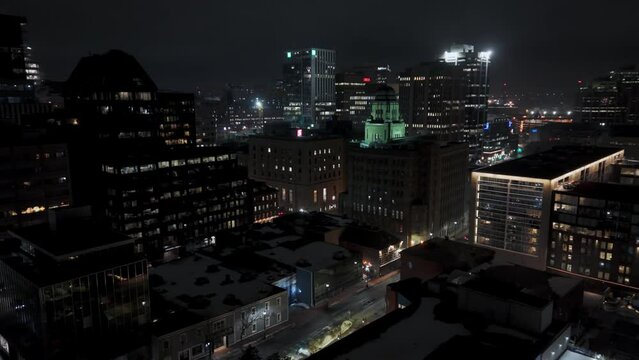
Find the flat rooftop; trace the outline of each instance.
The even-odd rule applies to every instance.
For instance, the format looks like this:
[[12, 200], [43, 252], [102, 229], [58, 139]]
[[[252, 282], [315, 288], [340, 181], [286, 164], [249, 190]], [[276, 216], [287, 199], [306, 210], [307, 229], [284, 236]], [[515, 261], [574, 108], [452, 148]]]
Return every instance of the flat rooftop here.
[[550, 180], [560, 177], [565, 174], [619, 152], [624, 149], [611, 147], [579, 146], [556, 146], [549, 150], [490, 166], [474, 170], [474, 172], [480, 173], [506, 175]]
[[40, 224], [10, 231], [11, 234], [20, 240], [30, 243], [34, 248], [56, 260], [66, 260], [71, 256], [75, 256], [95, 251], [104, 250], [134, 243], [136, 240], [124, 234], [113, 231], [103, 226], [90, 219], [72, 219], [60, 224], [54, 229], [48, 224]]
[[271, 249], [261, 250], [256, 252], [257, 254], [289, 266], [307, 269], [311, 271], [316, 271], [334, 266], [342, 262], [353, 257], [348, 250], [342, 247], [321, 241], [315, 241], [297, 248], [290, 248], [279, 246]]
[[551, 275], [545, 272], [515, 265], [496, 265], [483, 270], [474, 278], [466, 282], [461, 286], [502, 299], [521, 303], [534, 307], [544, 308], [557, 297], [561, 298], [581, 283], [582, 280]]
[[489, 249], [455, 241], [438, 238], [434, 238], [423, 243], [406, 249], [402, 251], [401, 255], [418, 257], [426, 260], [439, 263], [444, 267], [444, 271], [447, 272], [457, 269], [467, 271], [483, 263], [492, 260], [495, 252]]
[[255, 302], [286, 290], [277, 287], [266, 283], [248, 274], [242, 274], [222, 266], [221, 262], [201, 254], [196, 254], [179, 260], [157, 266], [151, 269], [150, 276], [154, 278], [154, 291], [162, 296], [167, 301], [178, 305], [182, 308], [205, 318], [211, 318], [228, 313], [235, 309]]
[[372, 248], [378, 250], [384, 250], [391, 246], [397, 246], [402, 240], [378, 228], [374, 228], [360, 224], [351, 224], [345, 228], [340, 237], [339, 241], [347, 243], [356, 244], [365, 247]]
[[391, 359], [420, 360], [453, 337], [470, 335], [470, 333], [462, 324], [456, 323], [449, 324], [435, 319], [435, 306], [441, 302], [434, 298], [424, 298], [413, 308], [400, 310], [387, 315], [311, 356], [310, 359], [321, 359], [326, 358], [346, 360]]
[[639, 203], [639, 186], [611, 183], [584, 182], [576, 185], [573, 189], [567, 190], [556, 190], [560, 193], [592, 198], [603, 199], [607, 199], [615, 201], [634, 203]]

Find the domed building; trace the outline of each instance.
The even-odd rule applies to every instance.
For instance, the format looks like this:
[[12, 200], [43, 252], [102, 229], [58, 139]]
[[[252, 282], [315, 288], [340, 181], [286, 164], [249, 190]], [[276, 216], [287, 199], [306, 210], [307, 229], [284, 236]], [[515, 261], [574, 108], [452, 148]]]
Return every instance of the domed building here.
[[404, 138], [406, 134], [405, 124], [400, 115], [399, 109], [399, 105], [395, 91], [388, 85], [383, 84], [376, 90], [375, 99], [371, 105], [371, 113], [365, 124], [365, 138], [361, 145], [363, 147], [369, 147], [375, 144], [384, 144], [396, 140]]

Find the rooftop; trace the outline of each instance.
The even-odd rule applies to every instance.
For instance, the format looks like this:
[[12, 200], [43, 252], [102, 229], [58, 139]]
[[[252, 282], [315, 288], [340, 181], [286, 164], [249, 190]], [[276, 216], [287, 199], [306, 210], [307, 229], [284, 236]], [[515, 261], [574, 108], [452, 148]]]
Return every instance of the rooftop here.
[[22, 241], [30, 243], [36, 249], [57, 261], [64, 261], [70, 257], [97, 251], [100, 251], [125, 245], [133, 244], [136, 240], [126, 235], [113, 231], [91, 219], [70, 219], [58, 224], [55, 228], [47, 224], [40, 224], [14, 230], [10, 232], [17, 238]]
[[153, 92], [157, 90], [156, 85], [139, 63], [134, 57], [120, 50], [111, 50], [103, 54], [96, 54], [84, 57], [78, 63], [67, 81], [67, 88], [75, 92], [103, 90], [106, 91], [132, 91], [132, 90]]
[[463, 270], [467, 271], [482, 263], [492, 260], [495, 251], [485, 248], [479, 247], [464, 243], [448, 240], [441, 238], [434, 238], [423, 243], [406, 249], [402, 251], [402, 256], [412, 256], [439, 263], [444, 267], [444, 272], [448, 272], [457, 269]]
[[153, 290], [162, 296], [164, 300], [176, 304], [192, 313], [206, 318], [210, 318], [227, 313], [235, 309], [255, 302], [285, 290], [263, 282], [250, 274], [243, 274], [221, 266], [220, 262], [207, 256], [197, 254], [152, 268], [150, 275], [153, 279]]
[[281, 246], [256, 252], [257, 254], [289, 266], [315, 271], [331, 267], [351, 258], [350, 252], [342, 247], [321, 241], [315, 241], [294, 249]]
[[556, 298], [561, 298], [581, 283], [581, 281], [577, 279], [554, 276], [544, 272], [516, 265], [496, 265], [483, 270], [474, 278], [465, 282], [462, 286], [499, 298], [526, 304], [533, 307], [545, 307]]
[[475, 170], [474, 172], [479, 173], [495, 174], [551, 180], [560, 177], [565, 174], [609, 156], [624, 151], [620, 148], [586, 146], [556, 146], [550, 150], [538, 153]]
[[389, 359], [398, 358], [398, 351], [400, 351], [402, 360], [422, 360], [428, 354], [450, 339], [456, 336], [462, 336], [471, 334], [460, 324], [456, 323], [450, 324], [435, 319], [434, 314], [435, 308], [439, 303], [439, 299], [429, 298], [423, 298], [420, 302], [401, 310], [390, 313], [310, 357], [310, 359], [321, 359], [326, 358], [348, 360]]
[[340, 243], [346, 242], [363, 246], [379, 250], [387, 249], [390, 246], [399, 244], [402, 240], [380, 229], [361, 225], [359, 224], [349, 224], [344, 230], [340, 236]]

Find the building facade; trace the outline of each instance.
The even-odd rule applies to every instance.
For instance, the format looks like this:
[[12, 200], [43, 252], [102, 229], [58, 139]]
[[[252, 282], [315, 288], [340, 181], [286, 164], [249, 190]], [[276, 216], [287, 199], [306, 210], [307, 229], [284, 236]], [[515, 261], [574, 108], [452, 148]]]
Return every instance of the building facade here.
[[335, 69], [336, 59], [334, 50], [312, 48], [314, 49], [307, 49], [287, 51], [283, 69], [285, 99], [284, 110], [284, 116], [286, 120], [298, 122], [301, 127], [317, 126], [322, 122], [331, 119], [335, 112]]
[[35, 103], [35, 86], [39, 79], [39, 68], [37, 63], [33, 62], [31, 55], [31, 47], [27, 44], [25, 39], [27, 20], [23, 17], [0, 14], [0, 104]]
[[454, 44], [440, 59], [440, 61], [454, 67], [460, 67], [465, 75], [466, 79], [466, 86], [464, 107], [465, 107], [464, 141], [469, 144], [471, 162], [476, 161], [481, 153], [481, 141], [482, 129], [487, 117], [488, 101], [490, 86], [488, 69], [489, 69], [491, 51], [476, 51], [473, 45], [461, 44]]
[[114, 229], [136, 238], [144, 239], [145, 250], [152, 261], [168, 261], [177, 257], [187, 248], [206, 246], [212, 244], [216, 232], [241, 226], [251, 222], [247, 186], [246, 170], [238, 166], [236, 155], [233, 151], [222, 147], [200, 147], [196, 148], [160, 148], [146, 155], [124, 153], [119, 156], [114, 154], [102, 163], [101, 181], [105, 186], [102, 196], [106, 216]]
[[343, 201], [344, 210], [351, 218], [379, 227], [408, 242], [410, 246], [425, 240], [434, 234], [444, 236], [453, 234], [461, 229], [464, 217], [464, 192], [466, 181], [467, 145], [459, 143], [438, 143], [426, 138], [406, 138], [404, 122], [400, 116], [398, 104], [393, 90], [387, 87], [379, 88], [372, 108], [372, 112], [365, 126], [365, 139], [359, 144], [352, 144], [349, 150], [348, 173], [348, 192]]
[[0, 335], [8, 341], [7, 351], [10, 359], [54, 359], [87, 358], [106, 359], [124, 355], [148, 343], [143, 329], [150, 321], [150, 304], [147, 263], [143, 257], [135, 253], [135, 241], [121, 234], [114, 233], [89, 220], [71, 221], [59, 218], [53, 222], [19, 229], [12, 233], [20, 242], [20, 249], [3, 258], [0, 262], [0, 280], [4, 294], [0, 300]]
[[470, 239], [476, 245], [490, 247], [496, 251], [496, 259], [500, 258], [540, 270], [545, 270], [547, 253], [552, 197], [553, 190], [578, 181], [607, 181], [612, 177], [614, 163], [623, 158], [623, 150], [616, 148], [565, 146], [491, 166], [472, 171], [471, 186], [472, 191], [470, 219], [471, 234]]
[[345, 176], [344, 172], [345, 156], [345, 142], [343, 138], [332, 136], [303, 136], [303, 129], [296, 130], [300, 136], [255, 136], [249, 138], [249, 154], [248, 165], [249, 177], [254, 180], [263, 182], [277, 190], [279, 207], [284, 211], [318, 211], [337, 212], [338, 195], [345, 190]]
[[71, 203], [70, 186], [70, 179], [68, 163], [68, 154], [66, 144], [49, 144], [45, 142], [34, 143], [24, 142], [0, 147], [0, 193], [2, 194], [0, 202], [0, 238], [4, 238], [8, 229], [38, 224], [46, 222], [46, 211], [54, 208], [67, 206]]
[[288, 294], [286, 290], [269, 284], [246, 273], [239, 273], [224, 267], [217, 261], [203, 254], [198, 254], [153, 268], [151, 276], [157, 280], [152, 290], [156, 296], [154, 315], [152, 345], [152, 358], [160, 360], [169, 359], [211, 359], [223, 354], [224, 350], [256, 340], [281, 328], [289, 319]]
[[634, 67], [629, 67], [609, 72], [607, 76], [596, 79], [587, 84], [580, 84], [575, 111], [576, 121], [604, 127], [616, 124], [636, 124], [639, 120], [639, 71]]
[[409, 69], [400, 75], [399, 92], [400, 109], [410, 135], [433, 135], [442, 140], [449, 141], [458, 141], [463, 139], [467, 82], [466, 76], [461, 67], [452, 67], [440, 62], [421, 63]]
[[550, 270], [581, 277], [595, 283], [604, 283], [608, 286], [621, 286], [635, 290], [639, 289], [639, 262], [637, 258], [639, 251], [635, 240], [639, 234], [639, 193], [636, 186], [604, 183], [582, 183], [575, 186], [553, 191], [550, 244], [548, 252], [547, 265]]

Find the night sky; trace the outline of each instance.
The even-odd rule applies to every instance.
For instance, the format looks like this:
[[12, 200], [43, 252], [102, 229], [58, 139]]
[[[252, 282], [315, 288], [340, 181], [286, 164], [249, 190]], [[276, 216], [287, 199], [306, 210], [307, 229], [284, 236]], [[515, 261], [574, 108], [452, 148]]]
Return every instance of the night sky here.
[[208, 88], [228, 82], [260, 83], [279, 78], [285, 49], [300, 47], [328, 47], [337, 50], [338, 71], [363, 63], [389, 64], [397, 71], [418, 62], [436, 58], [453, 42], [476, 44], [479, 49], [493, 49], [492, 81], [494, 92], [498, 92], [505, 81], [511, 89], [522, 91], [574, 91], [578, 79], [586, 80], [622, 65], [639, 63], [639, 0], [600, 0], [469, 1], [449, 0], [442, 1], [312, 0], [229, 0], [113, 0], [109, 1], [87, 0], [2, 0], [0, 12], [28, 16], [30, 41], [46, 78], [65, 81], [80, 57], [114, 48], [122, 49], [136, 56], [160, 87], [191, 91], [197, 86]]

